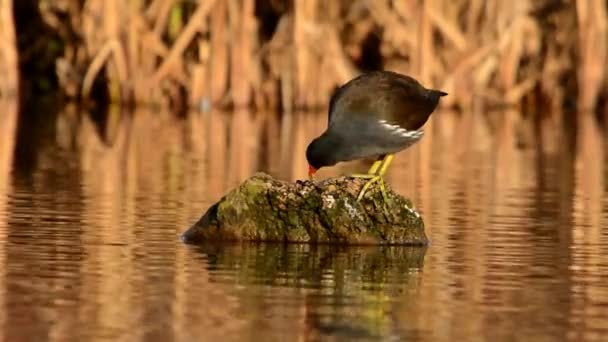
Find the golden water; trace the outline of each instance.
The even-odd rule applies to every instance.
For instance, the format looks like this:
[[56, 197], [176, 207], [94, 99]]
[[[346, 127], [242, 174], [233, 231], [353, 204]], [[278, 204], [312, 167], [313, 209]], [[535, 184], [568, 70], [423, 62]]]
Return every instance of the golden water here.
[[[399, 192], [412, 198], [425, 220], [432, 244], [427, 249], [283, 245], [226, 245], [186, 246], [178, 238], [223, 193], [260, 169], [289, 181], [306, 177], [307, 168], [304, 153], [307, 144], [325, 125], [325, 113], [296, 113], [279, 119], [278, 115], [245, 111], [194, 113], [177, 120], [172, 114], [139, 110], [131, 114], [114, 112], [101, 124], [69, 107], [57, 114], [39, 113], [22, 123], [17, 133], [15, 106], [4, 102], [0, 123], [0, 338], [7, 341], [269, 341], [350, 340], [495, 341], [608, 341], [608, 246], [604, 129], [590, 116], [581, 115], [577, 123], [562, 123], [555, 115], [536, 123], [514, 111], [458, 114], [445, 112], [435, 114], [421, 143], [398, 155], [389, 172], [388, 182]], [[319, 172], [321, 178], [366, 167], [358, 162]]]

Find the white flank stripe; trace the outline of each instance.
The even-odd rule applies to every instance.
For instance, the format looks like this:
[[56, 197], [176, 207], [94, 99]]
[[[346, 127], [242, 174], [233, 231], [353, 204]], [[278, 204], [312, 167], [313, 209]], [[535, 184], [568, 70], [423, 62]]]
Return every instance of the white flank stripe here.
[[421, 138], [420, 137], [424, 134], [423, 133], [422, 131], [406, 131], [400, 135], [404, 137], [404, 138], [415, 139]]
[[385, 120], [379, 120], [378, 122], [386, 129], [391, 131], [390, 133], [399, 135], [402, 137], [410, 139], [416, 139], [420, 138], [423, 134], [423, 132], [418, 130], [412, 131], [407, 130], [403, 128], [398, 125], [391, 124], [389, 123]]

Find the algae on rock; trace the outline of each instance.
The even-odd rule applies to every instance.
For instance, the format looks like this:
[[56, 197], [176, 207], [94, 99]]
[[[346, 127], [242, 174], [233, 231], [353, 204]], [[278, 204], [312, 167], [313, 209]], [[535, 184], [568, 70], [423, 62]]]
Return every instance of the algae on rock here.
[[382, 244], [424, 245], [428, 243], [422, 219], [412, 207], [411, 202], [386, 187], [388, 197], [386, 203], [378, 186], [372, 186], [360, 202], [356, 202], [356, 196], [366, 180], [342, 176], [316, 182], [310, 181], [299, 181], [292, 183], [277, 180], [263, 173], [258, 173], [231, 191], [209, 209], [198, 222], [183, 234], [184, 241], [191, 243], [214, 240], [235, 241], [272, 241], [304, 243]]

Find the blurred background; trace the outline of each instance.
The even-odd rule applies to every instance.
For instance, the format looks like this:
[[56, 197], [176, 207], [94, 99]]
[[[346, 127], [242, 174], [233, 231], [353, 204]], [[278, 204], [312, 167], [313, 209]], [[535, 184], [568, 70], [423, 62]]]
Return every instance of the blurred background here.
[[[335, 0], [0, 0], [0, 340], [31, 340], [239, 340], [349, 340], [353, 338], [395, 340], [540, 340], [607, 341], [608, 269], [608, 194], [605, 180], [608, 101], [608, 0]], [[450, 93], [425, 126], [424, 140], [397, 156], [386, 180], [400, 193], [411, 198], [423, 216], [432, 245], [426, 250], [252, 246], [185, 247], [178, 238], [218, 198], [258, 170], [289, 181], [307, 177], [305, 146], [325, 129], [329, 97], [338, 86], [364, 71], [386, 69], [412, 75], [424, 84]], [[366, 169], [363, 161], [320, 170], [320, 178]]]
[[[119, 121], [133, 114], [133, 109], [159, 111], [169, 118], [184, 118], [189, 113], [247, 111], [260, 129], [252, 130], [240, 119], [228, 136], [236, 131], [251, 144], [279, 139], [277, 134], [302, 126], [294, 123], [293, 112], [324, 112], [333, 90], [363, 71], [387, 69], [411, 75], [427, 86], [444, 90], [451, 95], [441, 101], [441, 108], [450, 110], [459, 118], [476, 115], [475, 121], [499, 122], [503, 116], [489, 113], [507, 109], [519, 112], [517, 118], [540, 122], [544, 132], [575, 124], [576, 119], [588, 113], [601, 121], [608, 110], [607, 77], [608, 42], [606, 0], [519, 0], [510, 2], [471, 0], [377, 0], [342, 1], [220, 0], [198, 1], [157, 0], [72, 0], [3, 0], [0, 4], [0, 75], [0, 95], [3, 101], [14, 102], [3, 114], [3, 145], [8, 154], [14, 141], [10, 131], [29, 132], [38, 120], [48, 121], [72, 102], [78, 120], [85, 116], [93, 120], [101, 137], [107, 140], [114, 135]], [[255, 158], [268, 167], [298, 163], [299, 170], [303, 159], [282, 160], [293, 153], [274, 151]], [[322, 121], [304, 133], [303, 140], [311, 138], [323, 129]], [[62, 131], [62, 140], [74, 139]], [[240, 116], [226, 115], [230, 122]], [[290, 179], [304, 174], [286, 174]], [[292, 139], [283, 137], [282, 146]]]
[[607, 16], [605, 0], [519, 0], [510, 2], [471, 0], [366, 0], [346, 1], [220, 0], [198, 1], [157, 0], [39, 0], [5, 1], [1, 3], [2, 52], [0, 62], [3, 94], [13, 94], [17, 88], [22, 97], [47, 95], [100, 103], [151, 104], [175, 108], [279, 108], [283, 110], [324, 107], [333, 89], [362, 71], [378, 69], [388, 69], [412, 75], [427, 85], [443, 89], [451, 94], [444, 105], [469, 110], [479, 101], [492, 105], [505, 105], [556, 110], [565, 107], [605, 111], [606, 101]]

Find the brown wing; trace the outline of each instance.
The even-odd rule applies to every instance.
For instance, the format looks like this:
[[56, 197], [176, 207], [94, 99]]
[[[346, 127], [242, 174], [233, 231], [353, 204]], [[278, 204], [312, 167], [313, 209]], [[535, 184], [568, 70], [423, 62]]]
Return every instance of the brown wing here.
[[353, 116], [362, 116], [371, 120], [380, 120], [400, 126], [407, 130], [417, 130], [424, 124], [437, 105], [439, 97], [445, 95], [445, 93], [424, 88], [420, 83], [411, 77], [388, 71], [378, 71], [361, 75], [342, 86], [335, 92], [330, 101], [329, 116], [330, 124], [338, 118], [345, 120]]

